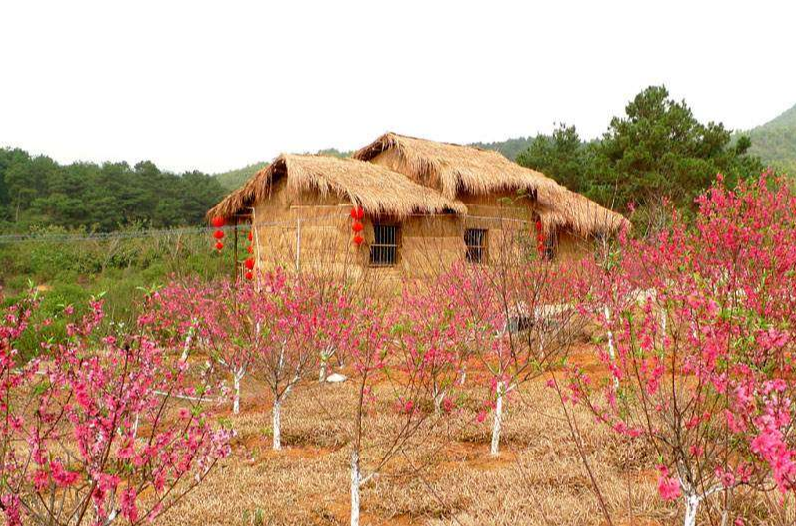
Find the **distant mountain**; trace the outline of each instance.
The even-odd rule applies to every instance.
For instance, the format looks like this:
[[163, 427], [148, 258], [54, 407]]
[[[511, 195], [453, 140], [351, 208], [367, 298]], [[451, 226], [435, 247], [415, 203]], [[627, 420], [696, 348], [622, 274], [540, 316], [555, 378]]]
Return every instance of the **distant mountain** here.
[[752, 143], [751, 152], [759, 156], [764, 162], [784, 171], [792, 176], [796, 176], [796, 105], [795, 105], [774, 119], [745, 133], [750, 136]]
[[509, 159], [515, 161], [518, 155], [527, 149], [534, 142], [534, 137], [520, 137], [518, 138], [512, 138], [501, 142], [479, 143], [472, 143], [471, 146], [497, 151]]
[[237, 169], [221, 173], [215, 175], [218, 181], [225, 190], [230, 191], [237, 189], [241, 186], [258, 171], [269, 164], [265, 162], [259, 162]]
[[[237, 169], [216, 174], [215, 176], [224, 189], [228, 191], [233, 191], [240, 187], [257, 172], [269, 164], [266, 162], [259, 162]], [[341, 158], [350, 157], [354, 151], [340, 151], [333, 148], [318, 151], [316, 154], [332, 156]]]

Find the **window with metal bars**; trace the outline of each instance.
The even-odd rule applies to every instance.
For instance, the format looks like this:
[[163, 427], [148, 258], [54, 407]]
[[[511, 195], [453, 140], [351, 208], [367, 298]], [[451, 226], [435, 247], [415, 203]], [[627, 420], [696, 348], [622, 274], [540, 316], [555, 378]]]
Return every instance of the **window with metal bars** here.
[[392, 266], [397, 263], [400, 231], [398, 225], [374, 224], [374, 242], [370, 244], [370, 266]]
[[545, 237], [544, 244], [543, 258], [547, 261], [552, 261], [556, 256], [558, 244], [558, 237], [557, 233], [554, 229]]
[[468, 262], [475, 263], [485, 263], [487, 260], [487, 229], [467, 228], [464, 233], [464, 239], [466, 247], [466, 258]]

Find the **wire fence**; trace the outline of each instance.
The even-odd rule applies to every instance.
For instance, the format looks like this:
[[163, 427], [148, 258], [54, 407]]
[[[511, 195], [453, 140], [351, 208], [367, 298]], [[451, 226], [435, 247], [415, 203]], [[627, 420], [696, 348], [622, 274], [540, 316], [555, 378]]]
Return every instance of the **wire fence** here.
[[[0, 234], [0, 244], [6, 244], [30, 242], [98, 241], [166, 237], [177, 235], [204, 234], [210, 235], [212, 231], [218, 229], [228, 232], [255, 227], [278, 226], [295, 226], [298, 220], [305, 224], [316, 222], [328, 222], [330, 218], [316, 217], [298, 217], [300, 218], [277, 221], [258, 221], [253, 225], [247, 222], [237, 225], [226, 225], [221, 227], [203, 226], [168, 228], [162, 229], [124, 230], [105, 232], [37, 232], [21, 234]], [[465, 223], [469, 220], [485, 220], [497, 222], [506, 222], [522, 224], [530, 224], [529, 220], [505, 217], [468, 215], [464, 217]], [[435, 216], [416, 214], [408, 217], [426, 218], [432, 220]]]

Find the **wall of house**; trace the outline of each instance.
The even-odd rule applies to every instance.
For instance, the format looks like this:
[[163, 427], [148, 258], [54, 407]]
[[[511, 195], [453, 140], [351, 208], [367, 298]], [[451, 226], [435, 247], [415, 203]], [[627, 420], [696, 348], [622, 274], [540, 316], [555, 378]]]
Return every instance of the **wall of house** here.
[[[464, 232], [466, 228], [479, 228], [487, 230], [487, 262], [498, 265], [506, 258], [523, 257], [534, 239], [533, 205], [528, 200], [511, 193], [490, 197], [463, 195], [460, 199], [467, 204], [470, 215], [463, 217], [451, 214], [430, 216], [419, 215], [401, 219], [366, 215], [363, 221], [365, 242], [358, 248], [353, 242], [352, 221], [349, 214], [352, 207], [348, 199], [333, 195], [321, 196], [313, 192], [295, 196], [289, 195], [283, 178], [273, 184], [270, 199], [257, 203], [254, 210], [257, 269], [267, 271], [280, 267], [315, 273], [319, 276], [335, 280], [368, 276], [365, 281], [376, 287], [398, 290], [404, 280], [430, 280], [465, 258]], [[370, 245], [374, 240], [373, 224], [381, 222], [400, 225], [398, 260], [394, 266], [376, 267], [369, 265]], [[566, 232], [560, 232], [558, 238], [558, 253], [560, 257], [575, 257], [582, 252], [584, 245], [578, 237]]]
[[357, 252], [352, 242], [350, 211], [352, 205], [335, 195], [321, 196], [314, 192], [303, 193], [297, 196], [288, 194], [284, 178], [274, 183], [270, 199], [257, 203], [254, 212], [257, 252], [257, 269], [268, 271], [277, 268], [299, 269], [303, 271], [332, 276], [354, 275], [362, 270], [357, 263]]

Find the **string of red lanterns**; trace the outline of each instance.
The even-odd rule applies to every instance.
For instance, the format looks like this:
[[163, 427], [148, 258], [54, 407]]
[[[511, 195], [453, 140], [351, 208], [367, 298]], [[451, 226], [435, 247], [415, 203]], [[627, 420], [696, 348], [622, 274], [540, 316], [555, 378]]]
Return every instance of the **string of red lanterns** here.
[[[255, 265], [255, 260], [251, 256], [245, 260], [244, 264], [247, 270], [244, 275], [245, 279], [252, 280], [254, 276], [253, 270]], [[247, 252], [252, 255], [254, 251], [253, 242], [253, 232], [254, 231], [250, 230], [247, 236], [249, 243], [247, 247]]]
[[[215, 245], [215, 249], [220, 252], [223, 248], [224, 244], [221, 240], [226, 236], [222, 228], [225, 224], [225, 219], [220, 216], [216, 216], [211, 219], [211, 225], [217, 229], [213, 233], [213, 237], [216, 241]], [[247, 280], [252, 280], [254, 276], [255, 258], [251, 256], [244, 261], [244, 265], [246, 269], [244, 276]], [[249, 243], [247, 247], [247, 251], [250, 255], [254, 253], [253, 240], [253, 231], [250, 230], [247, 235]]]
[[215, 249], [220, 252], [224, 247], [224, 243], [221, 241], [224, 237], [224, 231], [220, 229], [225, 225], [225, 219], [220, 216], [216, 216], [211, 219], [211, 225], [217, 229], [213, 232], [213, 236], [216, 240]]
[[537, 219], [536, 224], [535, 222], [537, 245], [537, 249], [540, 254], [543, 254], [545, 250], [545, 238], [543, 232], [543, 227], [541, 219]]
[[354, 244], [358, 247], [364, 242], [364, 238], [362, 237], [361, 232], [363, 231], [364, 227], [361, 221], [364, 217], [364, 211], [362, 207], [357, 205], [351, 209], [350, 215], [353, 221], [352, 226], [352, 230], [354, 235], [352, 240]]

